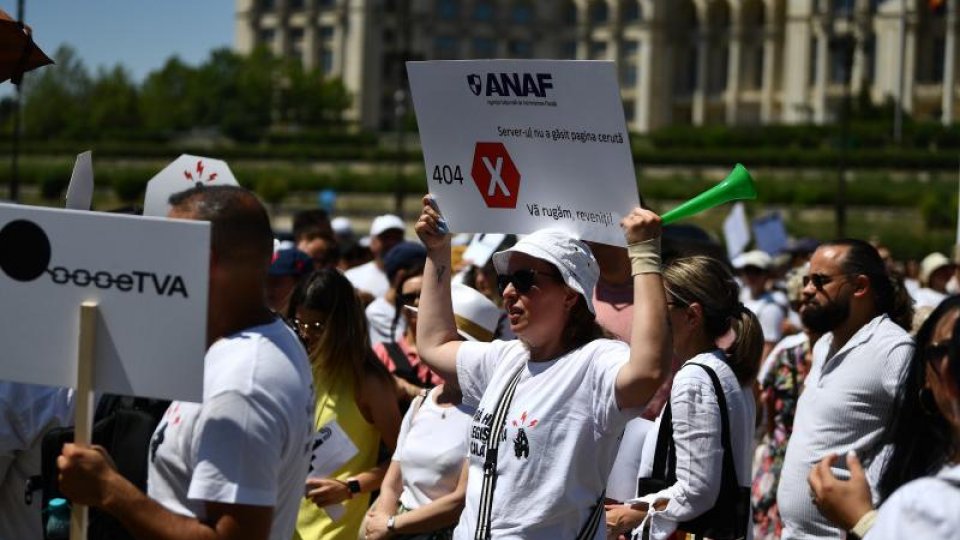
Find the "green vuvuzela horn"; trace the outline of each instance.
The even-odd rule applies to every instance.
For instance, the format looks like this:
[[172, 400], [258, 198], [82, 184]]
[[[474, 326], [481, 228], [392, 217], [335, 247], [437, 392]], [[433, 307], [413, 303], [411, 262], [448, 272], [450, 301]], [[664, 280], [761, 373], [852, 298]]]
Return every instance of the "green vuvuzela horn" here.
[[735, 200], [756, 199], [757, 193], [753, 180], [746, 168], [742, 164], [737, 164], [729, 175], [719, 184], [664, 214], [661, 221], [666, 224], [685, 218], [727, 202]]

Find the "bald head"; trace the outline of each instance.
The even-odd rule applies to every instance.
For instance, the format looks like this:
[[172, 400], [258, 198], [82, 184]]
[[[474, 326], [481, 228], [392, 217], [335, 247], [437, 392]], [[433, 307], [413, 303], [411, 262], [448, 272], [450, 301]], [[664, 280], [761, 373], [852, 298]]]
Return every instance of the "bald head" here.
[[246, 189], [237, 186], [219, 185], [207, 187], [195, 187], [171, 196], [169, 201], [171, 205], [170, 217], [211, 222], [211, 249], [220, 261], [227, 263], [263, 263], [266, 269], [273, 250], [273, 235], [268, 215], [263, 205], [253, 193]]

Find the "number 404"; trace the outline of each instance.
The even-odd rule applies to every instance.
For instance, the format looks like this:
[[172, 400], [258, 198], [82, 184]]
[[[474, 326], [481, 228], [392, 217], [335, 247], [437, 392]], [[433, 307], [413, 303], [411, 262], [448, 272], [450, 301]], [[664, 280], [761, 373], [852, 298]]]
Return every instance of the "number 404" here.
[[463, 183], [463, 177], [460, 165], [453, 166], [449, 165], [435, 166], [432, 174], [432, 178], [439, 183], [448, 185], [453, 183], [455, 181], [462, 185]]

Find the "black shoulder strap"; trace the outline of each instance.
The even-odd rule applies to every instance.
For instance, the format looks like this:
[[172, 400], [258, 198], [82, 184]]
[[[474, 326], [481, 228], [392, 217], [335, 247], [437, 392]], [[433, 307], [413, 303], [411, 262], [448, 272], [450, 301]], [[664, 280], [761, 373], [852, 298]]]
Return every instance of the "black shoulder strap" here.
[[403, 351], [398, 343], [394, 342], [383, 342], [384, 347], [394, 364], [394, 374], [401, 378], [419, 386], [423, 386], [423, 381], [421, 381], [416, 371], [410, 363], [406, 355]]
[[492, 505], [497, 475], [497, 467], [500, 439], [500, 434], [504, 427], [509, 408], [525, 364], [521, 365], [505, 387], [498, 400], [487, 441], [483, 469], [483, 479], [477, 527], [474, 537], [475, 540], [489, 540], [491, 536]]
[[733, 492], [726, 490], [736, 489], [739, 484], [736, 475], [736, 469], [731, 441], [731, 432], [729, 422], [728, 411], [724, 392], [720, 381], [714, 370], [708, 366], [697, 362], [688, 362], [688, 364], [695, 365], [703, 369], [711, 379], [713, 384], [720, 411], [721, 419], [721, 440], [722, 448], [724, 453], [721, 477], [721, 494]]

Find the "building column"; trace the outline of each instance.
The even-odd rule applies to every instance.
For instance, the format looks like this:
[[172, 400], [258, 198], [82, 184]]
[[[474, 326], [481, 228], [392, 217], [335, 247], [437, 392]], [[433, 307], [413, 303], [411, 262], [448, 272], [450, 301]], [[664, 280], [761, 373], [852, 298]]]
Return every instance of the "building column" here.
[[[908, 10], [906, 25], [904, 60], [902, 108], [906, 114], [912, 113], [914, 108], [914, 98], [916, 63], [917, 39], [917, 14], [911, 10]], [[905, 4], [907, 0], [902, 0]]]
[[741, 75], [743, 31], [740, 19], [741, 13], [737, 7], [731, 12], [732, 22], [729, 39], [727, 81], [725, 92], [726, 110], [726, 125], [734, 125], [738, 124], [741, 81]]
[[765, 24], [763, 42], [762, 85], [761, 93], [760, 116], [762, 125], [774, 122], [773, 114], [776, 74], [779, 68], [777, 61], [777, 37], [778, 33], [771, 11], [767, 10], [769, 17]]
[[[700, 126], [704, 125], [706, 118], [708, 88], [709, 34], [706, 18], [707, 17], [703, 16], [699, 18], [702, 21], [699, 27], [696, 38], [697, 44], [697, 62], [696, 81], [692, 99], [692, 123], [696, 126]], [[704, 15], [707, 10], [703, 10]]]
[[827, 121], [827, 77], [829, 66], [828, 64], [829, 60], [828, 54], [829, 50], [829, 35], [825, 26], [818, 21], [815, 33], [817, 37], [816, 54], [817, 59], [816, 63], [815, 84], [813, 92], [813, 103], [814, 123], [822, 125]]
[[590, 59], [590, 30], [591, 24], [589, 10], [589, 0], [580, 0], [576, 2], [577, 14], [577, 59], [581, 60]]
[[954, 116], [957, 40], [957, 0], [947, 0], [946, 29], [942, 99], [942, 112], [941, 123], [945, 126], [952, 124]]

